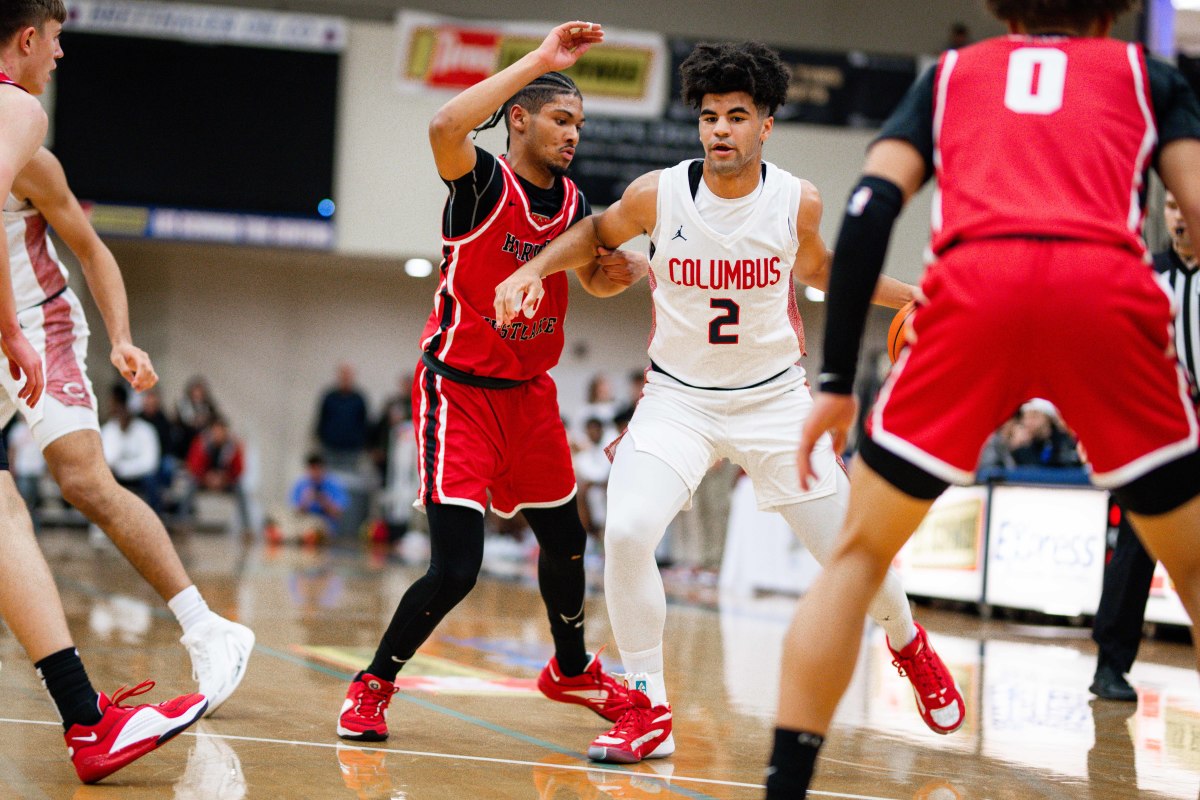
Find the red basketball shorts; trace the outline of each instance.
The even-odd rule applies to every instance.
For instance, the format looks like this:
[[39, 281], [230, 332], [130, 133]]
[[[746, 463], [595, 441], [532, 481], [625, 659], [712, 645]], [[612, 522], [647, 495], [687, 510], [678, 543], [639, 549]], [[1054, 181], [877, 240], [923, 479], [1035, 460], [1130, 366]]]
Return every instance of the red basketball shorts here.
[[418, 502], [467, 506], [483, 512], [490, 501], [493, 512], [509, 518], [523, 508], [555, 507], [573, 498], [576, 489], [572, 459], [558, 405], [555, 383], [545, 373], [515, 388], [490, 389], [462, 384], [436, 374], [419, 362], [414, 376], [413, 409], [420, 485]]
[[1171, 303], [1148, 266], [1130, 252], [1112, 246], [1072, 241], [1001, 239], [969, 243], [954, 248], [929, 270], [921, 288], [929, 301], [919, 307], [912, 321], [916, 342], [902, 353], [881, 391], [867, 425], [873, 442], [943, 480], [959, 484], [972, 481], [983, 442], [1025, 401], [1040, 396], [1055, 404], [1086, 450], [1095, 485], [1116, 488], [1197, 449], [1198, 423], [1173, 351]]

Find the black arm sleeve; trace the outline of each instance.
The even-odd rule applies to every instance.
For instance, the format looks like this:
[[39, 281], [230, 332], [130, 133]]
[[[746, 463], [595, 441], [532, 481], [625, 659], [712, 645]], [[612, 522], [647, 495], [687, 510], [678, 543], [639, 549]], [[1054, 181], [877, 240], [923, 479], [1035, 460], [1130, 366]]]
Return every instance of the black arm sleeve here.
[[925, 181], [934, 175], [933, 114], [933, 102], [936, 67], [930, 67], [912, 85], [899, 105], [885, 123], [879, 135], [872, 143], [887, 139], [897, 139], [908, 142], [916, 148], [924, 160], [926, 168]]
[[844, 216], [834, 251], [827, 302], [822, 371], [818, 381], [819, 388], [825, 392], [849, 395], [852, 391], [866, 315], [882, 269], [893, 225], [903, 206], [903, 194], [897, 185], [881, 177], [867, 176], [862, 178], [852, 194]]
[[1186, 138], [1200, 139], [1200, 104], [1183, 74], [1171, 65], [1152, 58], [1147, 58], [1147, 64], [1153, 109], [1158, 132], [1159, 141], [1155, 156], [1155, 167], [1158, 162], [1158, 154], [1163, 146], [1175, 140]]
[[450, 192], [443, 213], [443, 235], [448, 238], [462, 236], [473, 230], [489, 216], [502, 196], [504, 188], [504, 178], [495, 156], [476, 146], [476, 165], [471, 171], [454, 180], [443, 180]]
[[581, 191], [578, 196], [579, 201], [575, 215], [572, 219], [569, 227], [591, 215], [592, 209], [589, 202]]

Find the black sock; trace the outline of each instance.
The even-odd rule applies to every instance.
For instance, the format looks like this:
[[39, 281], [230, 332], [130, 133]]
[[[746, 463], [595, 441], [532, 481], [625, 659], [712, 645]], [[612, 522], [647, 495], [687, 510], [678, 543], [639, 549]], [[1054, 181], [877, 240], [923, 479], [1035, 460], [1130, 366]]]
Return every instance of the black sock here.
[[584, 638], [584, 607], [586, 588], [584, 557], [587, 535], [580, 520], [576, 502], [573, 498], [566, 503], [556, 507], [541, 509], [524, 509], [524, 514], [539, 543], [538, 575], [539, 589], [547, 610], [558, 665], [565, 676], [575, 676], [583, 673], [589, 661]]
[[774, 746], [767, 778], [767, 800], [800, 800], [805, 797], [813, 775], [816, 757], [825, 738], [819, 735], [780, 728], [775, 728]]
[[69, 730], [73, 724], [95, 725], [102, 717], [98, 707], [98, 695], [90, 682], [77, 650], [71, 647], [52, 654], [35, 663], [35, 668], [56, 705], [63, 722], [64, 730]]

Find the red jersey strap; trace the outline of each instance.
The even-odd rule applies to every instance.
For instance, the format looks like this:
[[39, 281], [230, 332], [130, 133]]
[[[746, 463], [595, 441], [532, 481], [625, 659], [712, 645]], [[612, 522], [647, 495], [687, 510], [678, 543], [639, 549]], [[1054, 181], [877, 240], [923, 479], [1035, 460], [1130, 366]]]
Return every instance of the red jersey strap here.
[[0, 84], [5, 84], [14, 86], [28, 93], [28, 90], [12, 79], [4, 73], [0, 71]]

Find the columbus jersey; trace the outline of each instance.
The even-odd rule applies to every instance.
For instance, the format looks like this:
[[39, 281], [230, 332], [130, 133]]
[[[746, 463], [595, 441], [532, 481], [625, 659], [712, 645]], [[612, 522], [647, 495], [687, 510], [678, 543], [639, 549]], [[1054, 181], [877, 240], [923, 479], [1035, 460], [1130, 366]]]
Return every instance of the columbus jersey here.
[[21, 201], [9, 194], [3, 208], [3, 215], [16, 309], [20, 311], [40, 305], [50, 298], [62, 293], [67, 285], [68, 271], [58, 255], [48, 233], [48, 225], [41, 213], [27, 201]]
[[1170, 66], [1146, 58], [1141, 47], [1114, 39], [1016, 35], [996, 38], [943, 55], [936, 69], [921, 78], [885, 126], [880, 138], [902, 138], [918, 147], [937, 176], [939, 193], [933, 202], [933, 251], [940, 255], [958, 242], [1013, 236], [1072, 239], [1114, 244], [1146, 256], [1140, 233], [1144, 213], [1145, 177], [1162, 143], [1200, 135], [1200, 111], [1182, 76]]
[[[572, 180], [562, 177], [562, 204], [551, 217], [534, 215], [529, 196], [504, 158], [495, 159], [502, 185], [499, 198], [489, 214], [470, 231], [458, 236], [443, 235], [443, 258], [440, 281], [432, 311], [421, 338], [424, 352], [457, 370], [479, 377], [524, 381], [548, 371], [557, 364], [564, 344], [563, 327], [568, 301], [568, 278], [562, 272], [543, 279], [544, 296], [532, 320], [522, 315], [501, 327], [494, 318], [495, 286], [532, 258], [573, 223], [584, 201]], [[478, 158], [494, 158], [480, 150]]]
[[746, 200], [755, 206], [739, 229], [723, 235], [707, 225], [697, 209], [689, 173], [700, 168], [700, 162], [687, 161], [661, 172], [658, 186], [656, 227], [651, 237], [654, 249], [650, 264], [654, 319], [648, 353], [654, 366], [686, 384], [697, 387], [728, 389], [755, 385], [795, 365], [803, 353], [803, 334], [792, 282], [792, 268], [798, 245], [795, 224], [801, 196], [800, 180], [771, 164], [765, 164], [758, 196]]

